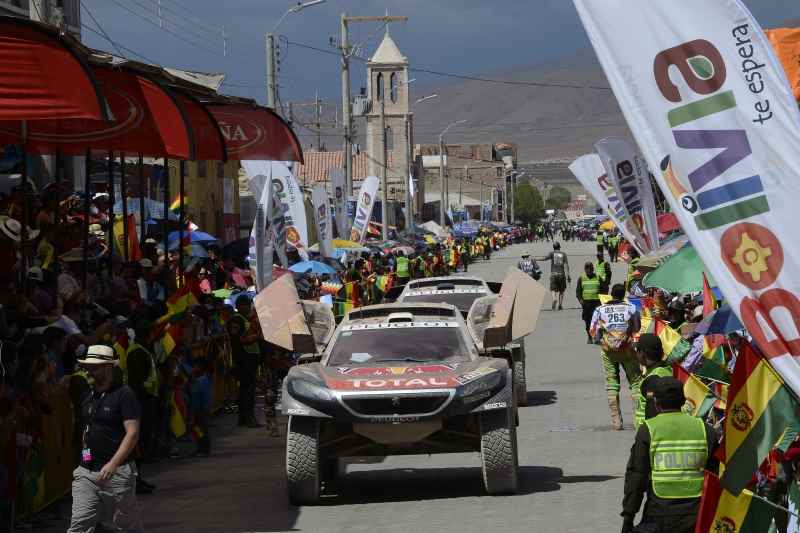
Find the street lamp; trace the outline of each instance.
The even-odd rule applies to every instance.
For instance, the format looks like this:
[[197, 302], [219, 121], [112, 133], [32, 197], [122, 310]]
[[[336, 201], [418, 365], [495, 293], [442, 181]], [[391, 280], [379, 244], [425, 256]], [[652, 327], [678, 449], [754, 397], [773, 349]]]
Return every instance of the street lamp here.
[[[413, 181], [412, 147], [411, 126], [410, 116], [414, 106], [421, 103], [438, 97], [438, 94], [431, 94], [418, 99], [410, 106], [410, 112], [406, 115], [405, 122], [406, 146], [406, 161], [408, 166], [407, 171], [406, 197], [406, 205], [405, 214], [407, 229], [412, 235], [415, 234], [415, 227], [413, 213], [413, 198], [411, 192]], [[407, 83], [411, 83], [412, 80]]]
[[449, 202], [449, 198], [446, 197], [446, 185], [444, 155], [444, 136], [452, 127], [468, 122], [465, 120], [460, 120], [450, 124], [443, 130], [439, 136], [440, 166], [440, 186], [441, 190], [440, 195], [440, 225], [443, 229], [446, 225], [445, 210], [446, 202]]
[[323, 3], [327, 0], [312, 0], [304, 2], [299, 2], [295, 5], [291, 7], [278, 19], [271, 32], [266, 35], [267, 61], [267, 86], [268, 90], [267, 97], [267, 106], [272, 109], [275, 109], [277, 98], [276, 67], [274, 41], [274, 37], [277, 30], [280, 25], [289, 14], [297, 13], [309, 7], [315, 6]]

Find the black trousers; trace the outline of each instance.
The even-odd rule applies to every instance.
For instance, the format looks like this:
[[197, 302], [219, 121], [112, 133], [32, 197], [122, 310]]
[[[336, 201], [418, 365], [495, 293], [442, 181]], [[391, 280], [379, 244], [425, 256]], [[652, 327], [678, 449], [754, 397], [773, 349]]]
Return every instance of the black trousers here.
[[243, 368], [240, 370], [239, 381], [238, 407], [239, 415], [239, 423], [249, 423], [255, 419], [255, 394], [256, 392], [255, 373]]
[[697, 515], [677, 515], [675, 516], [667, 516], [645, 517], [636, 529], [634, 529], [634, 533], [640, 532], [643, 533], [694, 533]]
[[588, 335], [594, 311], [598, 308], [600, 304], [600, 300], [584, 300], [582, 307], [582, 318], [585, 324], [585, 329]]

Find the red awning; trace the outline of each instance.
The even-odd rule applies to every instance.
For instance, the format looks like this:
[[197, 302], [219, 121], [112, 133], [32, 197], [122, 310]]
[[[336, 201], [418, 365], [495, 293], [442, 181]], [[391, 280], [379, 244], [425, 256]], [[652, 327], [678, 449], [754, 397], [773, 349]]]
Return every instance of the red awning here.
[[303, 153], [299, 141], [289, 125], [279, 116], [267, 108], [244, 104], [219, 104], [209, 103], [208, 108], [218, 122], [226, 142], [228, 158], [238, 160], [267, 160], [303, 162]]
[[[178, 97], [170, 90], [144, 76], [122, 68], [96, 66], [92, 68], [101, 86], [112, 114], [112, 122], [106, 123], [82, 119], [68, 120], [45, 120], [28, 123], [26, 150], [31, 153], [51, 153], [60, 148], [65, 154], [80, 155], [87, 149], [93, 149], [181, 159], [194, 159], [192, 132], [187, 115], [193, 112], [184, 112]], [[20, 123], [0, 122], [0, 143], [20, 143]]]
[[102, 120], [108, 119], [100, 89], [91, 69], [82, 55], [73, 48], [69, 37], [61, 37], [56, 29], [20, 18], [0, 16], [0, 120], [32, 121], [76, 118]]
[[188, 93], [176, 92], [176, 96], [183, 109], [192, 131], [195, 148], [195, 160], [208, 160], [227, 161], [227, 151], [224, 139], [217, 121], [204, 104], [199, 101]]

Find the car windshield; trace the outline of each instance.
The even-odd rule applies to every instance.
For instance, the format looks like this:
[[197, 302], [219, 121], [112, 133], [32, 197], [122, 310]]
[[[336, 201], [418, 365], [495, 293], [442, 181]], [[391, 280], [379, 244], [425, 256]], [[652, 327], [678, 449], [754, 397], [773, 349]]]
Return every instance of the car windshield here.
[[468, 292], [457, 292], [449, 291], [445, 292], [439, 291], [433, 291], [423, 294], [413, 294], [403, 297], [403, 303], [415, 303], [419, 302], [432, 303], [444, 303], [453, 305], [460, 311], [465, 312], [469, 310], [475, 300], [480, 297], [486, 296], [486, 293], [482, 291]]
[[376, 324], [346, 326], [338, 336], [331, 350], [327, 364], [331, 366], [362, 364], [371, 364], [383, 362], [424, 362], [465, 361], [470, 359], [470, 350], [465, 343], [457, 322], [441, 322]]

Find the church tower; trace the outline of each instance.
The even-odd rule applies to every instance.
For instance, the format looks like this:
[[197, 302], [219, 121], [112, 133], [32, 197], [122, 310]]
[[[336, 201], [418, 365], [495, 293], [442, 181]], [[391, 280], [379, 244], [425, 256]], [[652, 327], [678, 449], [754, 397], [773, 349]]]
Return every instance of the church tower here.
[[384, 100], [387, 135], [387, 150], [389, 162], [387, 173], [389, 189], [388, 199], [403, 203], [405, 199], [405, 192], [407, 185], [409, 163], [407, 157], [406, 145], [410, 142], [406, 133], [407, 122], [409, 132], [413, 131], [412, 118], [409, 111], [408, 74], [408, 60], [402, 54], [389, 33], [388, 27], [381, 43], [367, 64], [368, 80], [368, 94], [371, 104], [370, 110], [366, 117], [366, 145], [369, 158], [368, 175], [381, 177], [381, 167], [384, 163], [381, 128], [380, 123], [381, 100]]

